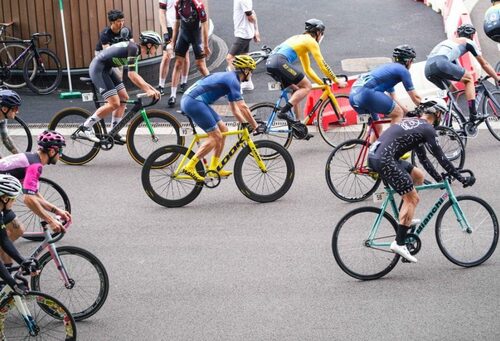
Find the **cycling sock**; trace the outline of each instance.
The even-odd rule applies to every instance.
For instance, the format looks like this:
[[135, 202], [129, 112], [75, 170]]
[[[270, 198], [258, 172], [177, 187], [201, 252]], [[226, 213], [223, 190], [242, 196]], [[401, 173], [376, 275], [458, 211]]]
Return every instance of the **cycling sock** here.
[[174, 98], [176, 97], [177, 87], [171, 87], [171, 97], [175, 97]]
[[111, 125], [111, 129], [112, 129], [121, 121], [122, 117], [116, 117], [112, 116]]
[[196, 164], [200, 161], [199, 160], [198, 157], [194, 156], [193, 157], [186, 165], [185, 168], [188, 169], [195, 169]]
[[160, 87], [164, 87], [165, 85], [165, 83], [166, 79], [164, 79], [160, 78], [159, 81], [159, 85]]
[[188, 78], [187, 74], [186, 76], [181, 76], [181, 84], [187, 83]]
[[219, 158], [215, 156], [212, 156], [210, 164], [209, 169], [216, 169], [219, 163]]
[[92, 128], [94, 124], [98, 122], [100, 118], [98, 117], [96, 113], [95, 113], [84, 122], [83, 126], [87, 128]]
[[477, 115], [475, 103], [475, 102], [474, 98], [473, 100], [469, 100], [467, 101], [470, 115], [472, 116], [476, 116]]
[[397, 229], [396, 236], [396, 243], [399, 245], [405, 245], [405, 240], [407, 232], [409, 228], [410, 227], [400, 224], [399, 224]]
[[291, 110], [291, 108], [294, 106], [290, 103], [288, 102], [281, 108], [280, 112], [282, 113], [286, 113]]

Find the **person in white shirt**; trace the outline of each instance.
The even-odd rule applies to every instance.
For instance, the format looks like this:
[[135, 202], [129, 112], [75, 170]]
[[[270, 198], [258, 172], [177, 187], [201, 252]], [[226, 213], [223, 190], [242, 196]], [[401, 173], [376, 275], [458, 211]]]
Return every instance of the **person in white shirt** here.
[[[256, 12], [253, 9], [253, 0], [233, 0], [233, 11], [234, 33], [236, 39], [230, 49], [226, 59], [228, 65], [227, 70], [233, 70], [232, 63], [236, 55], [248, 54], [249, 50], [249, 46], [252, 39], [256, 42], [260, 42], [260, 35], [258, 27]], [[241, 90], [253, 90], [254, 86], [251, 79], [241, 83]]]

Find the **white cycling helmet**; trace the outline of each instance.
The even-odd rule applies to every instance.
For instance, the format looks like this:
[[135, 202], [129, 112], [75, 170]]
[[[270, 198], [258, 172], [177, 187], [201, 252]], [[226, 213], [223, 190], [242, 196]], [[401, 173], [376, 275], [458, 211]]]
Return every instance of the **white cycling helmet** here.
[[442, 113], [445, 113], [448, 109], [447, 103], [442, 98], [438, 97], [426, 97], [420, 103], [424, 110], [424, 112], [428, 112], [432, 114], [435, 114], [437, 110], [438, 111]]
[[11, 175], [7, 174], [0, 174], [0, 196], [5, 195], [9, 197], [16, 197], [20, 194], [22, 190], [22, 186], [19, 180], [15, 177]]

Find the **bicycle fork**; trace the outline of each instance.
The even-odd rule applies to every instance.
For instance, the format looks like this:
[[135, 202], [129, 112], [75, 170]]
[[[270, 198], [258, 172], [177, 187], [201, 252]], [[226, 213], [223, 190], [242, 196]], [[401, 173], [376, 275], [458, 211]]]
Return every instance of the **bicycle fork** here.
[[144, 122], [146, 125], [148, 129], [151, 136], [153, 142], [158, 142], [158, 137], [155, 135], [154, 130], [149, 119], [149, 118], [146, 113], [146, 111], [143, 107], [140, 112]]
[[54, 264], [60, 275], [61, 280], [63, 281], [66, 288], [67, 289], [72, 289], [75, 284], [75, 280], [71, 279], [61, 258], [57, 252], [56, 247], [54, 244], [49, 244], [48, 246], [51, 257], [54, 261]]

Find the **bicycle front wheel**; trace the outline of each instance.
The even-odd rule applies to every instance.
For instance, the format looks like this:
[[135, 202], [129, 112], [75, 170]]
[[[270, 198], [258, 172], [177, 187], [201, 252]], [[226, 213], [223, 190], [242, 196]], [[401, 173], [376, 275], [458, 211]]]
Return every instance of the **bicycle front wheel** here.
[[[349, 122], [348, 112], [354, 113], [354, 109], [350, 105], [349, 100], [349, 96], [344, 94], [336, 94], [335, 97], [342, 112], [338, 112], [332, 101], [329, 98], [320, 106], [317, 119], [317, 124], [318, 130], [325, 142], [334, 148], [344, 141], [352, 139], [359, 139], [364, 135], [366, 128], [366, 124], [357, 124], [357, 116], [354, 115], [350, 118], [356, 121]], [[348, 145], [344, 145], [344, 148], [348, 148]], [[337, 117], [341, 118], [340, 123]]]
[[24, 321], [16, 306], [14, 297], [10, 297], [0, 308], [1, 313], [0, 320], [0, 337], [4, 340], [29, 340], [33, 339], [40, 340], [69, 340], [73, 341], [77, 339], [77, 332], [75, 320], [68, 309], [58, 300], [47, 294], [35, 291], [31, 291], [21, 298], [27, 309], [30, 317], [29, 321]]
[[[91, 113], [81, 108], [71, 107], [56, 113], [49, 124], [49, 129], [56, 130], [65, 137], [66, 145], [63, 149], [63, 154], [60, 158], [62, 162], [71, 165], [82, 165], [91, 161], [98, 153], [100, 149], [99, 143], [93, 142], [81, 137], [76, 134], [78, 128], [84, 123], [87, 118], [91, 116]], [[99, 123], [93, 125], [94, 133], [98, 136], [102, 136], [101, 127]]]
[[[71, 313], [76, 321], [80, 321], [88, 318], [100, 310], [107, 298], [109, 290], [109, 280], [107, 272], [101, 261], [93, 254], [83, 249], [72, 246], [64, 246], [60, 247], [56, 247], [56, 252], [61, 259], [61, 263], [54, 259], [49, 252], [41, 256], [39, 260], [40, 264], [40, 275], [31, 277], [31, 287], [35, 290], [42, 291], [54, 296], [58, 297]], [[67, 274], [67, 282], [62, 274], [64, 270]]]
[[[292, 158], [288, 151], [280, 145], [272, 141], [264, 140], [255, 141], [255, 145], [258, 155], [254, 155], [248, 144], [238, 155], [234, 165], [234, 176], [236, 184], [240, 191], [247, 197], [252, 200], [263, 203], [275, 201], [283, 196], [290, 188], [294, 179], [294, 163]], [[266, 169], [265, 172], [260, 168], [256, 161], [259, 156]], [[263, 158], [259, 155], [276, 155], [272, 158]]]
[[[491, 98], [486, 97], [483, 103], [483, 114], [488, 116], [486, 120], [486, 124], [488, 129], [495, 139], [500, 140], [500, 109]], [[491, 93], [496, 102], [500, 104], [500, 91], [494, 89]]]
[[[438, 245], [445, 257], [453, 263], [463, 267], [470, 267], [479, 265], [486, 261], [494, 253], [498, 240], [498, 223], [496, 215], [494, 211], [488, 203], [481, 199], [473, 196], [457, 196], [458, 204], [464, 216], [459, 218], [452, 207], [451, 201], [447, 201], [443, 206], [439, 213], [436, 221], [435, 232]], [[458, 222], [463, 218], [468, 222], [468, 227], [464, 230]]]
[[390, 243], [394, 240], [398, 224], [392, 216], [384, 211], [375, 235], [370, 238], [373, 227], [377, 219], [381, 214], [381, 209], [374, 207], [360, 207], [346, 214], [339, 222], [334, 230], [332, 240], [332, 249], [334, 257], [337, 263], [344, 272], [350, 276], [362, 280], [371, 280], [381, 278], [390, 272], [396, 265], [400, 256], [394, 253], [390, 249]]
[[[256, 120], [265, 122], [267, 126], [266, 132], [251, 138], [255, 141], [264, 140], [274, 141], [285, 148], [288, 148], [292, 141], [293, 136], [292, 133], [291, 124], [286, 120], [278, 119], [274, 104], [268, 102], [256, 104], [250, 107], [253, 116]], [[263, 157], [273, 157], [276, 155], [260, 155]]]
[[179, 145], [183, 146], [185, 142], [185, 138], [180, 133], [180, 124], [176, 118], [167, 112], [159, 110], [148, 110], [147, 115], [153, 131], [151, 133], [141, 114], [137, 116], [130, 125], [127, 134], [127, 145], [129, 153], [136, 162], [143, 165], [146, 158], [155, 150], [163, 146], [170, 145]]
[[[9, 78], [4, 80], [3, 84], [8, 87], [15, 89], [20, 88], [26, 85], [23, 74], [24, 65], [27, 60], [26, 58], [22, 58], [15, 64], [13, 64], [16, 59], [25, 51], [26, 47], [20, 44], [9, 44], [3, 46], [0, 50], [0, 59], [4, 66], [8, 66], [12, 67], [9, 70], [10, 74]], [[34, 60], [29, 61], [33, 64], [29, 67], [36, 70], [36, 64]], [[34, 72], [32, 76], [34, 77]]]
[[[37, 58], [33, 52], [28, 56], [23, 68], [24, 79], [28, 88], [37, 94], [43, 94], [41, 95], [49, 94], [56, 90], [60, 83], [62, 78], [62, 67], [59, 59], [55, 53], [48, 49], [38, 49], [39, 58]], [[37, 64], [37, 68], [33, 68], [33, 61]]]
[[[186, 175], [182, 174], [175, 175], [175, 172], [183, 158], [187, 153], [188, 149], [182, 146], [173, 145], [160, 148], [152, 153], [145, 161], [142, 170], [141, 178], [143, 187], [146, 193], [152, 200], [160, 205], [167, 207], [179, 207], [184, 206], [193, 201], [200, 193], [203, 188], [203, 183], [198, 183], [193, 179]], [[201, 159], [196, 165], [196, 169], [199, 174], [204, 174], [204, 167]], [[195, 154], [191, 151], [188, 156], [190, 160]]]
[[369, 146], [365, 140], [348, 140], [340, 144], [332, 151], [327, 160], [325, 171], [326, 182], [329, 188], [335, 196], [342, 200], [349, 202], [356, 202], [364, 200], [376, 191], [381, 181], [381, 179], [374, 173], [370, 175], [361, 172], [362, 168], [367, 167], [363, 164], [362, 153], [365, 153], [365, 159], [368, 155], [366, 150]]
[[[6, 119], [0, 122], [0, 133], [2, 141], [0, 145], [0, 155], [3, 156], [9, 155], [17, 151], [18, 153], [27, 152], [31, 151], [33, 142], [31, 132], [28, 126], [20, 117], [16, 116], [13, 120]], [[3, 128], [5, 128], [5, 132], [1, 132]], [[11, 141], [14, 145], [10, 146]]]

